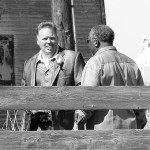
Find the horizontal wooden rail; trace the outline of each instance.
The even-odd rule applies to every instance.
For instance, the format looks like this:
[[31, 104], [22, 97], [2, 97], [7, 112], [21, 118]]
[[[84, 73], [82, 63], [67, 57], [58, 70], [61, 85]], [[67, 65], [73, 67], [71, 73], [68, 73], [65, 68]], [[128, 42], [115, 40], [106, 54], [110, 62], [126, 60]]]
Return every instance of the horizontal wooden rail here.
[[141, 109], [145, 108], [146, 109], [150, 108], [150, 87], [145, 86], [133, 87], [132, 86], [124, 87], [117, 86], [113, 87], [21, 87], [15, 86], [11, 87], [7, 87], [3, 86], [5, 87], [0, 87], [0, 109], [16, 110], [30, 110], [34, 109], [35, 110], [40, 109], [47, 110], [49, 109], [54, 110], [69, 109], [67, 110], [74, 109], [128, 109]]
[[[118, 86], [112, 87], [22, 87], [14, 86], [9, 87], [3, 86], [5, 87], [0, 87], [0, 110], [43, 110], [54, 110], [69, 109], [67, 110], [76, 109], [140, 109], [150, 109], [150, 87], [145, 86], [133, 87], [135, 86], [122, 87]], [[24, 132], [17, 132], [8, 131], [0, 130], [0, 149], [17, 149], [21, 150], [30, 149], [64, 149], [64, 150], [68, 149], [72, 150], [85, 149], [91, 150], [95, 149], [102, 150], [132, 150], [136, 149], [141, 150], [150, 150], [150, 130], [132, 130], [123, 129], [121, 130], [86, 131], [38, 131], [32, 132], [28, 131]]]
[[149, 150], [150, 148], [150, 130], [106, 130], [102, 131], [56, 131], [24, 132], [5, 132], [1, 131], [0, 134], [0, 148], [3, 149], [16, 149], [20, 150], [29, 149], [44, 149], [71, 150], [81, 150], [79, 149], [86, 150], [84, 149], [91, 150], [127, 150]]

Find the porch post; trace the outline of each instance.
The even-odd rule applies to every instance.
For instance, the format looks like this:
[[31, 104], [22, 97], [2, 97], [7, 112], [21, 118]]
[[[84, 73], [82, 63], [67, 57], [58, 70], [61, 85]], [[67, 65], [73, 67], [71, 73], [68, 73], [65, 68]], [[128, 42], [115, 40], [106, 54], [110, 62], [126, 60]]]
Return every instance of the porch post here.
[[71, 0], [51, 0], [51, 4], [52, 8], [51, 7], [52, 13], [52, 19], [57, 28], [58, 32], [57, 34], [59, 39], [59, 45], [65, 49], [75, 50], [75, 46], [74, 43], [75, 45], [74, 37], [72, 16]]

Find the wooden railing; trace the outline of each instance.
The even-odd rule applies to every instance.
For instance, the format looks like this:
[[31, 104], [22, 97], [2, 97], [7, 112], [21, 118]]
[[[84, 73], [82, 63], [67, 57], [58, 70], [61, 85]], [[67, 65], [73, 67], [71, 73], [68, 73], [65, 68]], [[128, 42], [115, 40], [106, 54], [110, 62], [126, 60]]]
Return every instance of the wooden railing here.
[[[42, 110], [58, 110], [65, 109], [69, 110], [78, 109], [87, 109], [89, 110], [98, 109], [150, 109], [150, 87], [143, 86], [137, 87], [121, 87], [116, 87], [0, 87], [0, 109], [3, 110]], [[150, 150], [150, 130], [125, 129], [121, 130], [110, 130], [90, 131], [84, 130], [86, 131], [33, 131], [35, 132], [27, 131], [21, 132], [17, 131], [13, 132], [13, 131], [0, 130], [0, 149], [17, 149], [21, 150], [28, 149], [69, 149], [73, 150], [78, 149], [97, 149], [102, 150], [106, 149], [113, 150], [131, 150], [135, 149], [142, 150]]]

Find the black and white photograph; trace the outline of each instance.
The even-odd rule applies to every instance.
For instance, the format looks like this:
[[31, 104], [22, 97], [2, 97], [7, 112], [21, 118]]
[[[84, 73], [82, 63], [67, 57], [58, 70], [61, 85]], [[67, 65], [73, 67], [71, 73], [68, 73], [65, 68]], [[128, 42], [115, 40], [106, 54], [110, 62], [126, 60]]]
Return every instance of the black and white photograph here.
[[70, 150], [150, 150], [150, 23], [149, 19], [150, 9], [150, 0], [0, 0], [0, 149], [11, 150]]

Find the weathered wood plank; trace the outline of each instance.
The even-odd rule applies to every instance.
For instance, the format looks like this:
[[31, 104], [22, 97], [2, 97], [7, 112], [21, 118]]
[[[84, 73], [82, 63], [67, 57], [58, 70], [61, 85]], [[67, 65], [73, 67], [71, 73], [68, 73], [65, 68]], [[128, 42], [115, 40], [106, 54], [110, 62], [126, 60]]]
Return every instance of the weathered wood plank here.
[[15, 109], [20, 110], [41, 109], [46, 110], [50, 109], [53, 110], [58, 109], [56, 110], [67, 109], [109, 109], [107, 108], [114, 109], [125, 109], [150, 108], [150, 87], [143, 86], [137, 87], [82, 87], [19, 87], [15, 86], [17, 87], [0, 87], [0, 109], [9, 109], [13, 110]]
[[76, 35], [77, 39], [77, 43], [78, 51], [80, 51], [83, 55], [86, 61], [91, 57], [91, 54], [89, 50], [87, 45], [86, 40], [88, 37], [89, 32], [93, 26], [100, 24], [104, 24], [106, 23], [105, 12], [104, 0], [74, 0], [74, 4], [75, 20]]
[[51, 131], [29, 132], [9, 132], [1, 131], [0, 138], [0, 147], [4, 149], [20, 149], [18, 150], [25, 149], [66, 149], [76, 150], [79, 149], [86, 149], [91, 150], [95, 149], [104, 150], [131, 150], [135, 149], [142, 150], [149, 150], [150, 148], [150, 130], [106, 130], [102, 131]]
[[71, 5], [71, 0], [70, 1], [66, 0], [51, 0], [52, 19], [57, 28], [57, 33], [59, 41], [59, 45], [65, 49], [75, 50], [74, 49], [74, 43], [75, 45], [74, 41], [73, 26], [72, 16]]

